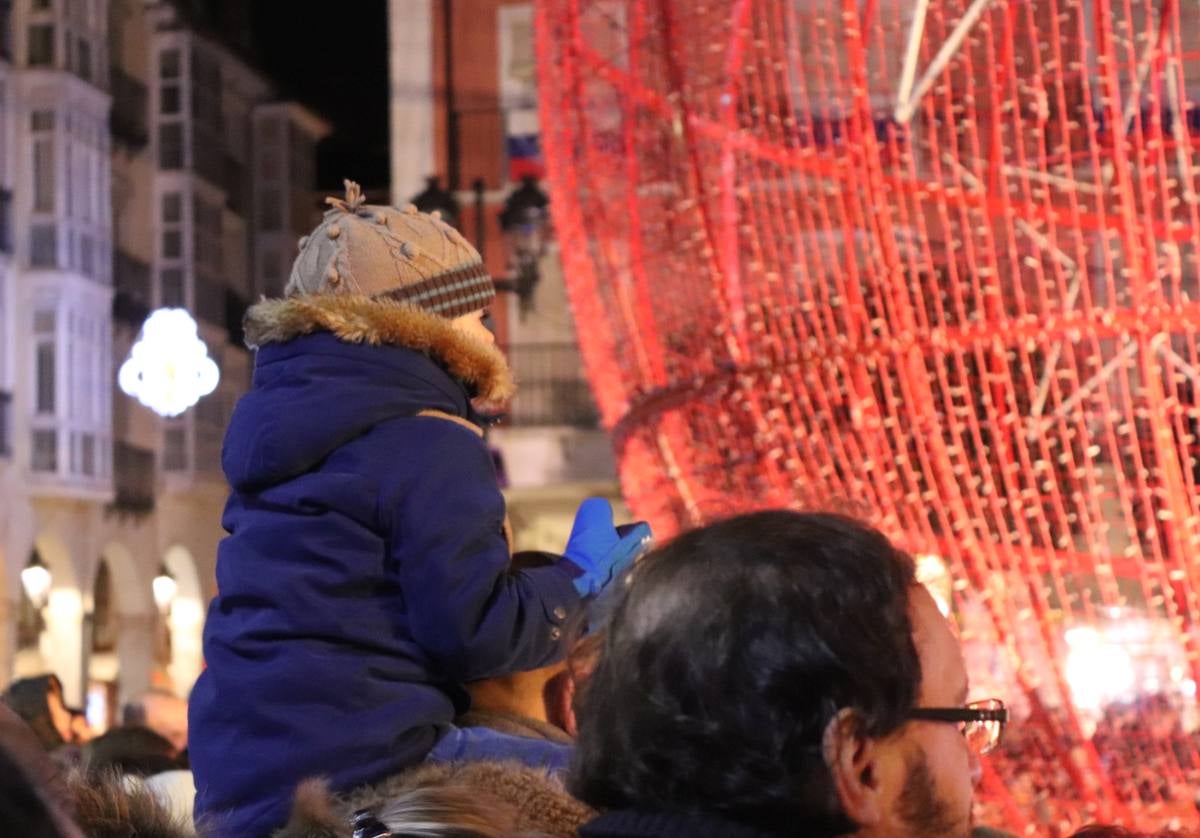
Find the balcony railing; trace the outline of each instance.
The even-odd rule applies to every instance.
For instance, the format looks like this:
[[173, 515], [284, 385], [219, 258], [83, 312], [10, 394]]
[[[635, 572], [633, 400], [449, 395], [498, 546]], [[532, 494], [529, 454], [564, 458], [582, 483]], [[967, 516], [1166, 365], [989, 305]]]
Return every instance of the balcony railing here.
[[508, 421], [513, 426], [534, 426], [563, 425], [581, 428], [595, 428], [598, 423], [598, 412], [582, 370], [582, 362], [577, 345], [570, 343], [542, 343], [538, 344], [517, 344], [507, 347], [506, 354], [518, 381], [518, 393], [510, 407]]
[[113, 444], [114, 468], [114, 483], [115, 495], [112, 507], [119, 512], [138, 514], [146, 514], [152, 511], [155, 505], [155, 490], [156, 470], [154, 451], [118, 441]]

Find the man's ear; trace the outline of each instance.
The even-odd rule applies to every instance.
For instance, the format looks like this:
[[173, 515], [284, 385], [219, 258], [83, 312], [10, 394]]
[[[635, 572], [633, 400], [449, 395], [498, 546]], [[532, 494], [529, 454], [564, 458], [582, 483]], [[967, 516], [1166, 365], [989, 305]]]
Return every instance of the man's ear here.
[[563, 730], [572, 737], [577, 736], [576, 721], [573, 706], [575, 691], [575, 683], [568, 670], [564, 670], [548, 681], [543, 694], [546, 709], [547, 721]]
[[883, 773], [879, 764], [880, 751], [877, 741], [867, 736], [863, 730], [862, 720], [854, 710], [845, 707], [831, 719], [824, 732], [822, 744], [824, 760], [831, 773], [835, 789], [844, 812], [850, 819], [862, 827], [870, 828], [881, 823], [885, 810], [883, 795]]

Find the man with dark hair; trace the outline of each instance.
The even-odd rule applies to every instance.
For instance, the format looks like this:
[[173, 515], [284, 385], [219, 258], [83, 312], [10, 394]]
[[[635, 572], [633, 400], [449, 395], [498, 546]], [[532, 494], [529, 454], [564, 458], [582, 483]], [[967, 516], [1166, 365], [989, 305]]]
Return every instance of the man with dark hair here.
[[979, 770], [977, 756], [995, 746], [1007, 714], [998, 700], [967, 705], [967, 678], [960, 647], [927, 591], [915, 581], [912, 560], [878, 532], [846, 517], [776, 511], [741, 516], [687, 533], [643, 560], [614, 616], [595, 672], [583, 691], [579, 711], [579, 735], [571, 785], [582, 801], [609, 811], [579, 832], [586, 838], [606, 836], [859, 836], [869, 838], [964, 838], [971, 833], [972, 786]]

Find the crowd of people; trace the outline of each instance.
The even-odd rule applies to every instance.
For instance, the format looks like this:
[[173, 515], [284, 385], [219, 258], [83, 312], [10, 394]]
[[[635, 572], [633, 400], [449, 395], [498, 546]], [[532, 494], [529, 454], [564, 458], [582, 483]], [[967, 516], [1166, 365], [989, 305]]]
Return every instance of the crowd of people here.
[[708, 523], [651, 550], [648, 525], [616, 526], [607, 501], [585, 500], [561, 554], [516, 555], [484, 430], [513, 391], [512, 377], [483, 316], [496, 291], [477, 251], [435, 215], [367, 204], [350, 182], [301, 248], [283, 298], [258, 302], [245, 317], [246, 340], [257, 350], [253, 388], [238, 404], [226, 436], [222, 464], [231, 489], [204, 640], [205, 669], [191, 692], [186, 725], [164, 695], [144, 695], [128, 707], [118, 728], [90, 740], [52, 676], [11, 686], [0, 758], [0, 816], [11, 834], [26, 836], [377, 838], [396, 836], [641, 838], [857, 835], [863, 838], [960, 838], [1004, 834], [974, 822], [974, 790], [984, 755], [998, 746], [1009, 717], [1000, 696], [972, 701], [960, 642], [915, 572], [913, 561], [876, 530], [847, 516], [768, 510]]

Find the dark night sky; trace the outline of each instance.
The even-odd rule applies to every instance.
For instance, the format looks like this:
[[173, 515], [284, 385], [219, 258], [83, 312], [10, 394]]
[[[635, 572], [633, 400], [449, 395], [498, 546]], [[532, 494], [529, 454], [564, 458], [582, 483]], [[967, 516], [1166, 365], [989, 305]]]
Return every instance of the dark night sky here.
[[[388, 148], [388, 76], [386, 0], [250, 0], [249, 9], [250, 48], [256, 64], [272, 78], [285, 98], [293, 98], [311, 107], [333, 125], [333, 133], [318, 149], [318, 187], [339, 192], [343, 176], [360, 181], [364, 187], [386, 187], [389, 181]], [[228, 0], [239, 5], [247, 0]]]

